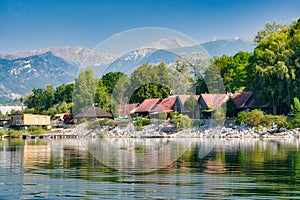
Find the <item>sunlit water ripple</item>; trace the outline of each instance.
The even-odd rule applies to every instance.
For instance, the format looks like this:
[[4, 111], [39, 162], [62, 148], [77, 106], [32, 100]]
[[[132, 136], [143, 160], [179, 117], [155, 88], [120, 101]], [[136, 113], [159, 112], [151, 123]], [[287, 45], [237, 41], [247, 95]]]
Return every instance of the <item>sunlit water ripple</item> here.
[[[299, 140], [273, 140], [239, 139], [210, 141], [202, 139], [187, 141], [179, 139], [117, 139], [103, 139], [94, 141], [38, 140], [29, 141], [19, 140], [0, 140], [0, 199], [39, 199], [43, 198], [54, 199], [154, 199], [299, 199], [300, 185], [300, 161]], [[100, 152], [106, 153], [102, 157]]]

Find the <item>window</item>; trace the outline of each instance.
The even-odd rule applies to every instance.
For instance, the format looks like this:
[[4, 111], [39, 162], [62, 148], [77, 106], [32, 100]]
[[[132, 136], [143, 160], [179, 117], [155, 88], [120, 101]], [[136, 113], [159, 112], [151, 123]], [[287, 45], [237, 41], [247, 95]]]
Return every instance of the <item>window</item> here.
[[43, 117], [43, 125], [46, 125], [47, 121], [47, 118], [45, 117]]

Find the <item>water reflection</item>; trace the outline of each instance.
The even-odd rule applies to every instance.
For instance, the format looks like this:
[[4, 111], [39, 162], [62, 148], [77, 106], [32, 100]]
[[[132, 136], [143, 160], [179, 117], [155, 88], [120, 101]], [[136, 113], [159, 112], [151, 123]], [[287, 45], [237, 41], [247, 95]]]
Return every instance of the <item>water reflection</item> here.
[[0, 199], [19, 198], [31, 199], [44, 197], [57, 199], [66, 198], [114, 198], [118, 199], [149, 198], [174, 198], [179, 199], [183, 198], [214, 199], [250, 199], [261, 198], [266, 199], [299, 198], [300, 162], [299, 140], [261, 140], [250, 139], [246, 140], [236, 139], [227, 140], [185, 139], [103, 139], [86, 141], [70, 140], [34, 140], [30, 141], [16, 140], [0, 140]]

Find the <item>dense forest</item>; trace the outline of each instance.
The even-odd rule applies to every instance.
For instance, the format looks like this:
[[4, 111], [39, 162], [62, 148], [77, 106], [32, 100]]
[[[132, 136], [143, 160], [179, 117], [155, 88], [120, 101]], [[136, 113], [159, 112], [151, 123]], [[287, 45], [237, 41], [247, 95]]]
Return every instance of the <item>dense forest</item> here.
[[34, 88], [30, 94], [19, 100], [27, 106], [25, 112], [30, 113], [42, 113], [52, 115], [68, 111], [77, 113], [86, 107], [93, 104], [108, 111], [114, 110], [117, 104], [132, 102], [140, 103], [147, 98], [164, 98], [174, 94], [190, 94], [234, 92], [241, 91], [253, 91], [255, 99], [261, 103], [269, 102], [274, 114], [288, 114], [291, 110], [291, 106], [295, 97], [300, 99], [300, 19], [289, 24], [275, 23], [267, 23], [263, 29], [259, 30], [254, 40], [256, 46], [253, 52], [239, 52], [232, 56], [222, 56], [199, 64], [199, 60], [192, 60], [183, 55], [179, 57], [176, 63], [168, 66], [163, 62], [153, 66], [146, 63], [142, 65], [138, 68], [129, 76], [121, 72], [110, 72], [99, 78], [93, 78], [93, 71], [89, 69], [81, 72], [74, 83], [55, 87], [51, 85], [47, 85], [44, 89]]

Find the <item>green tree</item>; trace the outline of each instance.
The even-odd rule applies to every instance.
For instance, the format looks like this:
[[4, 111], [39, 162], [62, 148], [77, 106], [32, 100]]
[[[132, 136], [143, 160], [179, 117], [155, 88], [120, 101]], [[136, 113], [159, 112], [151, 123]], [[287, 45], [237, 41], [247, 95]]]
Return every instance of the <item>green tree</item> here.
[[189, 116], [193, 118], [196, 118], [196, 115], [199, 108], [198, 107], [198, 103], [196, 99], [195, 99], [193, 95], [192, 95], [185, 101], [184, 106], [185, 111], [188, 111], [189, 112]]
[[267, 22], [262, 30], [259, 30], [257, 34], [254, 39], [254, 42], [257, 43], [261, 42], [263, 40], [268, 38], [271, 34], [276, 33], [288, 27], [290, 25], [283, 23], [278, 23], [275, 21], [273, 22]]
[[165, 98], [170, 95], [170, 78], [168, 72], [167, 66], [162, 62], [157, 65], [153, 66], [147, 64], [147, 63], [142, 65], [133, 72], [130, 78], [130, 85], [127, 93], [130, 97], [130, 102], [140, 103], [144, 100], [150, 98]]
[[108, 95], [106, 86], [103, 84], [103, 80], [102, 79], [98, 79], [97, 82], [95, 96], [95, 103], [96, 103], [98, 107], [105, 109], [107, 111], [109, 111], [109, 95]]
[[231, 96], [230, 96], [226, 103], [226, 116], [229, 117], [235, 117], [236, 115], [236, 106]]
[[273, 110], [273, 114], [285, 114], [289, 111], [291, 102], [293, 97], [299, 97], [300, 71], [299, 57], [300, 33], [300, 19], [298, 22], [289, 27], [268, 36], [266, 39], [260, 40], [254, 51], [254, 53], [250, 60], [251, 62], [247, 68], [248, 80], [248, 85], [249, 89], [253, 90], [255, 99], [260, 103], [264, 104], [269, 103]]
[[72, 97], [74, 86], [74, 84], [66, 84], [68, 85], [63, 84], [57, 87], [56, 88], [54, 94], [54, 104], [60, 104], [62, 102], [71, 103], [72, 101]]
[[54, 89], [53, 85], [46, 85], [44, 90], [43, 93], [43, 97], [45, 101], [44, 100], [44, 105], [43, 110], [47, 110], [53, 106], [54, 104], [53, 105], [54, 101]]
[[209, 93], [207, 86], [205, 82], [205, 79], [203, 77], [199, 76], [197, 79], [196, 84], [196, 94], [198, 95], [206, 93]]
[[220, 93], [223, 94], [225, 93], [225, 90], [222, 78], [219, 70], [215, 64], [214, 64], [212, 60], [210, 64], [205, 70], [204, 75], [204, 80], [208, 89], [209, 93], [214, 94]]
[[291, 112], [296, 115], [299, 115], [300, 117], [300, 103], [298, 98], [296, 96], [293, 100], [294, 102], [292, 106], [291, 104]]
[[93, 72], [91, 69], [87, 69], [87, 70], [80, 72], [78, 78], [75, 78], [75, 82], [73, 94], [73, 104], [74, 102], [73, 108], [73, 112], [75, 115], [81, 112], [81, 111], [94, 104], [95, 91], [96, 83], [95, 85], [95, 80], [93, 78]]
[[251, 53], [240, 51], [242, 52], [239, 52], [233, 56], [224, 56], [214, 59], [214, 63], [217, 67], [221, 74], [223, 81], [225, 89], [227, 92], [231, 92], [233, 93], [237, 91], [242, 91], [246, 88], [247, 78], [247, 73], [246, 68], [249, 64], [249, 60], [252, 55]]
[[116, 85], [120, 79], [120, 78], [125, 77], [127, 76], [122, 72], [110, 72], [106, 74], [102, 77], [103, 84], [106, 86], [107, 90], [107, 92], [111, 94], [115, 88]]

